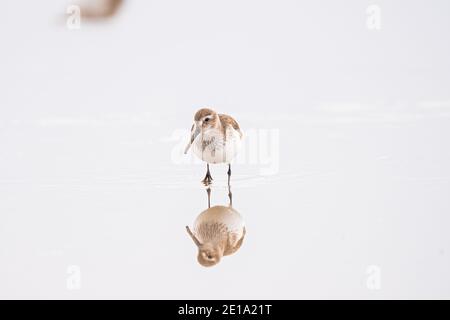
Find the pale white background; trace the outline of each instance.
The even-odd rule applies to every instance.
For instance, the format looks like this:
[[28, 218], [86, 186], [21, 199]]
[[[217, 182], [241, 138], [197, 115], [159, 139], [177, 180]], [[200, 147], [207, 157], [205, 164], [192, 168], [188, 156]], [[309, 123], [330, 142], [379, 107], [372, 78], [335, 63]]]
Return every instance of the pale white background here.
[[[63, 22], [67, 1], [2, 0], [0, 10], [0, 298], [213, 298], [370, 298], [450, 298], [450, 44], [450, 5], [447, 0], [325, 1], [198, 0], [158, 1], [128, 0], [117, 17], [105, 23], [82, 23], [80, 30], [67, 30]], [[196, 248], [184, 230], [206, 206], [206, 195], [199, 182], [205, 167], [179, 155], [183, 131], [189, 129], [194, 111], [205, 104], [236, 117], [245, 131], [256, 133], [262, 142], [246, 144], [249, 153], [268, 147], [271, 156], [237, 162], [232, 170], [235, 207], [246, 219], [248, 236], [240, 251], [209, 270], [196, 263]], [[214, 167], [213, 204], [226, 204], [226, 167]], [[381, 31], [368, 30], [366, 8], [373, 3], [381, 8]], [[279, 143], [269, 143], [263, 133], [279, 134]], [[372, 264], [381, 272], [374, 282]], [[67, 272], [79, 269], [79, 276]]]

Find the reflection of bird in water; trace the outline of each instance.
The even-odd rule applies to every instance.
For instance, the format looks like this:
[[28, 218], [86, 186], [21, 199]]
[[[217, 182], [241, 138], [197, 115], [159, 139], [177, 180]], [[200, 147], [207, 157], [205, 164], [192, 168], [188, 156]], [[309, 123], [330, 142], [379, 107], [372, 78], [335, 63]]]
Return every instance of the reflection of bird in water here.
[[218, 114], [214, 111], [207, 108], [203, 108], [196, 112], [194, 119], [194, 123], [191, 129], [191, 138], [185, 150], [185, 154], [192, 145], [194, 154], [207, 163], [207, 172], [205, 177], [202, 182], [208, 187], [208, 203], [210, 203], [210, 186], [212, 179], [209, 168], [209, 164], [213, 164], [224, 163], [228, 164], [228, 185], [230, 204], [232, 204], [232, 197], [230, 184], [231, 172], [231, 160], [235, 157], [241, 146], [242, 138], [242, 133], [238, 123], [230, 116], [222, 114]]
[[194, 223], [193, 233], [188, 226], [186, 228], [198, 248], [198, 262], [202, 265], [206, 267], [212, 266], [220, 262], [222, 256], [230, 255], [236, 252], [242, 245], [246, 232], [244, 221], [239, 213], [231, 207], [219, 206], [214, 206], [202, 212], [197, 218]]
[[123, 0], [98, 0], [96, 1], [89, 1], [89, 4], [81, 3], [80, 8], [81, 14], [81, 18], [92, 19], [92, 20], [97, 19], [103, 19], [112, 17], [116, 14], [123, 3]]

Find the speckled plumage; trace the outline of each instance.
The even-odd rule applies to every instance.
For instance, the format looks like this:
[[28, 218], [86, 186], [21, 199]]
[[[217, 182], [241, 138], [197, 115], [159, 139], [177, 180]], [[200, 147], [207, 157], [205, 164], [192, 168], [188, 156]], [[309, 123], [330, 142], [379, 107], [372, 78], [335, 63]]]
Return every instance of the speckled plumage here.
[[202, 108], [195, 113], [194, 118], [194, 123], [191, 129], [191, 138], [190, 142], [186, 148], [185, 153], [193, 145], [193, 151], [199, 158], [208, 163], [230, 163], [237, 154], [241, 147], [241, 142], [243, 135], [240, 129], [239, 125], [235, 119], [228, 115], [216, 113], [214, 110], [207, 108]]

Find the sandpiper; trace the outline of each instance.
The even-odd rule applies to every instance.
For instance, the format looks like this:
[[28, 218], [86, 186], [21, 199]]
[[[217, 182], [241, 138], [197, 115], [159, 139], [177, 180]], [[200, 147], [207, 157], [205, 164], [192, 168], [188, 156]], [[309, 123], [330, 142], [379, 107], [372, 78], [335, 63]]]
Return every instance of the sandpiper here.
[[223, 114], [219, 114], [213, 110], [208, 108], [202, 108], [195, 113], [194, 120], [191, 130], [190, 140], [185, 150], [185, 155], [192, 145], [193, 151], [199, 158], [207, 163], [207, 170], [205, 178], [202, 181], [204, 185], [208, 187], [208, 205], [210, 206], [209, 202], [210, 196], [210, 190], [209, 186], [213, 180], [209, 168], [209, 164], [216, 164], [223, 163], [228, 164], [228, 187], [230, 202], [230, 206], [232, 203], [232, 197], [230, 184], [231, 172], [231, 160], [235, 157], [241, 146], [243, 136], [238, 123], [231, 116]]
[[97, 20], [110, 18], [116, 15], [125, 0], [100, 0], [102, 1], [96, 0], [98, 1], [92, 1], [88, 4], [86, 3], [82, 4], [80, 12], [82, 19], [88, 19]]
[[220, 262], [222, 257], [235, 253], [242, 245], [246, 232], [244, 221], [239, 213], [231, 207], [221, 206], [214, 206], [202, 212], [195, 220], [194, 224], [193, 233], [187, 225], [185, 228], [198, 248], [198, 254], [197, 258], [199, 263], [206, 267], [212, 266]]

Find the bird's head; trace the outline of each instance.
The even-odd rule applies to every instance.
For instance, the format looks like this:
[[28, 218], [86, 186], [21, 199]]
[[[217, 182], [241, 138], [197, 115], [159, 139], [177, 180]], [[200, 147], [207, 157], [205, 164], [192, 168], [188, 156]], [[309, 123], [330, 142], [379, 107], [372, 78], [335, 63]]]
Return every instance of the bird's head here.
[[201, 130], [207, 130], [207, 129], [216, 127], [219, 121], [218, 115], [214, 110], [207, 108], [203, 108], [199, 110], [195, 113], [194, 119], [194, 123], [195, 127], [200, 129]]
[[206, 243], [199, 246], [198, 256], [197, 259], [200, 264], [205, 267], [210, 267], [215, 265], [219, 263], [223, 254], [222, 250], [218, 247], [211, 244]]
[[220, 262], [220, 260], [223, 255], [223, 250], [220, 245], [215, 244], [207, 242], [205, 243], [200, 242], [199, 240], [187, 225], [186, 228], [187, 231], [198, 248], [198, 256], [197, 258], [199, 263], [203, 266], [207, 267], [212, 266]]
[[202, 108], [195, 113], [194, 118], [194, 123], [191, 129], [191, 135], [190, 140], [186, 148], [184, 153], [186, 153], [195, 140], [201, 133], [213, 128], [218, 128], [220, 121], [218, 114], [214, 110], [207, 108]]

